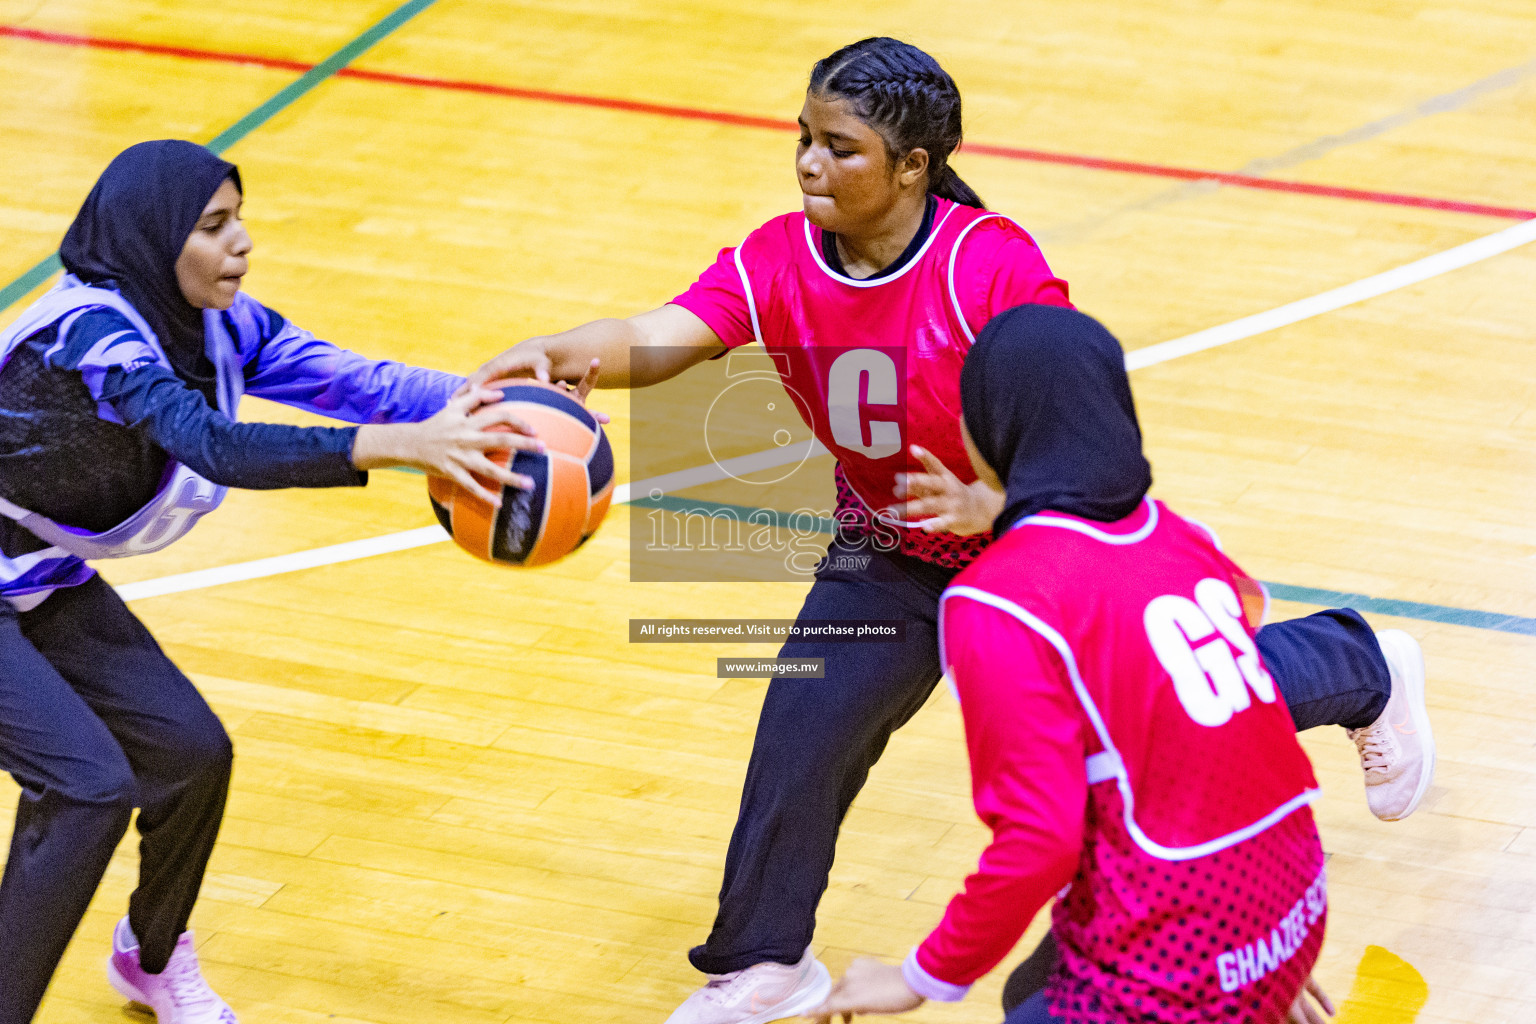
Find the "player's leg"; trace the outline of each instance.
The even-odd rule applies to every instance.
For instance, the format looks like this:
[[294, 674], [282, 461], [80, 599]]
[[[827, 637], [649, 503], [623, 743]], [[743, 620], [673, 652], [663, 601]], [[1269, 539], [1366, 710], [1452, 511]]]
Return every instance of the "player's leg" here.
[[905, 619], [906, 637], [901, 645], [812, 641], [786, 643], [781, 657], [825, 659], [824, 679], [776, 679], [771, 682], [762, 708], [736, 828], [727, 858], [720, 912], [709, 940], [690, 954], [695, 966], [709, 973], [723, 973], [768, 960], [796, 963], [811, 939], [817, 906], [830, 870], [839, 824], [893, 731], [919, 709], [939, 679], [936, 630], [937, 591], [921, 587], [904, 575], [878, 573], [876, 560], [868, 572], [835, 571], [822, 574], [807, 597], [799, 619]]
[[139, 884], [129, 900], [129, 913], [117, 930], [108, 976], [122, 994], [156, 1008], [162, 1024], [223, 1024], [236, 1018], [201, 978], [187, 925], [222, 820], [232, 763], [232, 746], [221, 724], [191, 682], [169, 661], [147, 630], [99, 576], [80, 586], [59, 591], [39, 608], [22, 616], [23, 631], [111, 732], [131, 766], [141, 808], [136, 825], [141, 836]]
[[1376, 720], [1385, 708], [1391, 693], [1389, 670], [1376, 637], [1359, 614], [1347, 609], [1333, 609], [1305, 617], [1266, 625], [1258, 631], [1256, 644], [1287, 703], [1298, 732], [1324, 725], [1340, 725], [1348, 729], [1361, 728]]
[[[695, 968], [719, 978], [682, 1005], [671, 1020], [679, 1023], [773, 1020], [808, 1009], [819, 985], [824, 989], [825, 969], [808, 954], [819, 901], [826, 887], [842, 819], [893, 731], [918, 711], [939, 679], [936, 624], [937, 598], [952, 573], [902, 557], [834, 547], [832, 553], [869, 557], [866, 570], [832, 569], [821, 572], [800, 612], [800, 619], [904, 620], [906, 635], [900, 644], [792, 642], [783, 646], [781, 657], [825, 659], [824, 679], [774, 679], [763, 704], [736, 825], [728, 852], [718, 914], [707, 942], [689, 953]], [[806, 1006], [793, 1007], [803, 994]]]
[[1423, 658], [1417, 642], [1396, 629], [1374, 634], [1359, 614], [1349, 609], [1334, 609], [1302, 618], [1268, 625], [1257, 632], [1259, 651], [1287, 702], [1298, 731], [1332, 723], [1346, 728], [1359, 749], [1371, 811], [1387, 821], [1406, 817], [1417, 807], [1433, 778], [1435, 749], [1425, 701]]
[[31, 1021], [63, 952], [74, 933], [130, 820], [136, 792], [130, 766], [110, 732], [23, 634], [16, 613], [0, 599], [0, 766], [22, 786], [10, 847], [0, 885], [0, 1024], [26, 1024]]

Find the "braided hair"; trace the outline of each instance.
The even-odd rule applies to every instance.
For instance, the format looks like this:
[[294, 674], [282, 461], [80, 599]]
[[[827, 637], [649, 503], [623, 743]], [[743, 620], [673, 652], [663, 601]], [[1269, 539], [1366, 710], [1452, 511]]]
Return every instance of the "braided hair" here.
[[843, 47], [818, 62], [811, 71], [809, 89], [820, 96], [847, 100], [858, 117], [881, 135], [892, 163], [919, 147], [929, 154], [928, 192], [967, 206], [985, 208], [982, 199], [949, 167], [948, 158], [962, 141], [961, 98], [954, 81], [932, 56], [912, 45], [889, 37], [870, 37]]

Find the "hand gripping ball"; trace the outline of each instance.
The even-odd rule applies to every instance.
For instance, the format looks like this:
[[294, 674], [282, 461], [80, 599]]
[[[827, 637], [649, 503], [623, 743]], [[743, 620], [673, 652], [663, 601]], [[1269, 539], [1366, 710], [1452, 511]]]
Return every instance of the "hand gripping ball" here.
[[[428, 477], [428, 496], [439, 521], [460, 547], [482, 560], [513, 566], [545, 566], [571, 552], [595, 532], [608, 509], [613, 488], [614, 464], [611, 446], [595, 418], [562, 387], [531, 381], [492, 384], [545, 444], [545, 453], [503, 449], [487, 453], [491, 460], [505, 466], [510, 455], [512, 471], [532, 477], [536, 485], [529, 491], [503, 485], [501, 508], [494, 508], [448, 478]], [[477, 477], [482, 485], [495, 489], [497, 482]]]

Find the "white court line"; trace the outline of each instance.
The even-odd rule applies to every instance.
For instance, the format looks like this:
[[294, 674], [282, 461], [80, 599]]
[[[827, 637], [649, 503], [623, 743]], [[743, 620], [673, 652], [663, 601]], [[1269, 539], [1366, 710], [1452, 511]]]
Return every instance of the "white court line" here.
[[1388, 271], [1261, 313], [1131, 352], [1126, 357], [1127, 370], [1135, 370], [1240, 340], [1416, 284], [1487, 259], [1536, 240], [1536, 220], [1526, 220], [1500, 231]]
[[[370, 557], [438, 543], [451, 539], [441, 526], [435, 525], [298, 552], [172, 575], [116, 586], [116, 591], [125, 601], [166, 595]], [[828, 450], [814, 439], [805, 443], [746, 455], [616, 486], [611, 500], [616, 504], [628, 503], [631, 493], [668, 493], [726, 478], [733, 473], [744, 474], [828, 454]]]
[[616, 486], [612, 501], [620, 504], [628, 502], [631, 494], [650, 495], [670, 493], [721, 480], [729, 476], [741, 475], [802, 461], [831, 453], [814, 438], [807, 442], [731, 458], [692, 468], [644, 479], [634, 483]]
[[[1417, 284], [1536, 241], [1536, 220], [1528, 220], [1464, 244], [1359, 281], [1263, 312], [1131, 352], [1126, 357], [1127, 369], [1132, 371], [1238, 341]], [[325, 547], [121, 585], [115, 589], [127, 601], [205, 588], [410, 549], [446, 541], [449, 536], [436, 525]], [[726, 478], [733, 471], [741, 473], [778, 466], [826, 453], [826, 449], [812, 440], [809, 453], [803, 444], [753, 454], [616, 486], [612, 501], [619, 504], [629, 501], [631, 493], [670, 492]]]
[[449, 536], [440, 526], [434, 525], [391, 534], [303, 551], [119, 585], [114, 588], [124, 600], [133, 600], [204, 588], [400, 551], [448, 540]]

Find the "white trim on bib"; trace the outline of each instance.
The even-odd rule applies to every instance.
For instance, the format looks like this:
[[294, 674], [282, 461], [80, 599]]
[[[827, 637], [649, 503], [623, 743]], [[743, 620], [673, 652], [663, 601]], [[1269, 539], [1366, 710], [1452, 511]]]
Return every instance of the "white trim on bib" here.
[[[901, 278], [919, 264], [939, 235], [942, 228], [959, 204], [953, 204], [933, 226], [928, 237], [915, 255], [901, 268], [891, 275], [864, 279], [856, 279], [832, 270], [825, 260], [814, 240], [811, 230], [812, 225], [807, 217], [803, 222], [805, 241], [818, 267], [833, 280], [853, 287], [868, 288], [881, 286]], [[969, 231], [969, 226], [961, 232]]]
[[1069, 644], [1056, 630], [1015, 602], [972, 586], [964, 585], [947, 589], [940, 599], [939, 626], [942, 635], [945, 602], [954, 597], [964, 597], [992, 607], [1014, 618], [1046, 640], [1060, 655], [1071, 679], [1074, 692], [1085, 712], [1103, 749], [1086, 760], [1090, 782], [1114, 780], [1121, 795], [1124, 809], [1124, 826], [1134, 842], [1148, 855], [1161, 860], [1178, 862], [1204, 857], [1236, 845], [1265, 831], [1301, 807], [1312, 803], [1321, 796], [1318, 789], [1305, 790], [1255, 821], [1237, 830], [1204, 843], [1185, 847], [1164, 846], [1151, 839], [1136, 822], [1134, 815], [1135, 800], [1126, 769], [1101, 714], [1080, 675], [1077, 660]]
[[1012, 526], [1010, 530], [1027, 525], [1046, 526], [1070, 530], [1103, 543], [1120, 546], [1134, 544], [1146, 539], [1156, 529], [1159, 519], [1157, 504], [1148, 498], [1143, 498], [1143, 504], [1149, 508], [1146, 524], [1129, 534], [1111, 534], [1082, 521], [1054, 516], [1038, 515], [1026, 516]]

